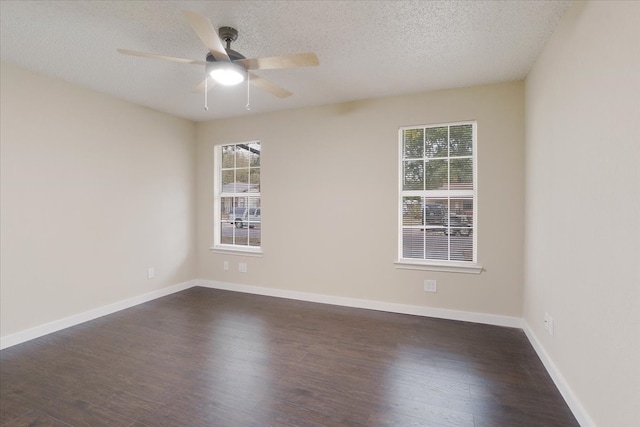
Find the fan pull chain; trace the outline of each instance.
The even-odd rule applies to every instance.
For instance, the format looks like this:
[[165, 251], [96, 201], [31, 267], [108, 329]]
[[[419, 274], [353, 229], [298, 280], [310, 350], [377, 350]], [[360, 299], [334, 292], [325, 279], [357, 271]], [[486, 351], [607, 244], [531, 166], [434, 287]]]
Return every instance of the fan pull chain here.
[[204, 102], [204, 111], [208, 111], [208, 76], [205, 71], [205, 83]]
[[250, 101], [250, 81], [249, 83], [250, 78], [250, 74], [248, 70], [247, 71], [247, 99], [246, 110], [251, 110]]

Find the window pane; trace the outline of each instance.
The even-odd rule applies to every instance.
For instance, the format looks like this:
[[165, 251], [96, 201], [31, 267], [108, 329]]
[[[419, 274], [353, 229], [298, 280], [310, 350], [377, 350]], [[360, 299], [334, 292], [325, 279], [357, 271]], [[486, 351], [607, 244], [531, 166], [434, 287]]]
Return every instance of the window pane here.
[[249, 184], [249, 168], [244, 168], [235, 170], [236, 174], [236, 192], [249, 192], [250, 187]]
[[421, 129], [412, 129], [404, 130], [403, 133], [404, 141], [403, 158], [423, 158], [424, 154], [424, 129], [420, 128]]
[[403, 161], [404, 166], [403, 177], [404, 175], [403, 184], [403, 190], [424, 190], [424, 162], [421, 160], [417, 161]]
[[232, 244], [236, 245], [249, 246], [249, 227], [245, 227], [241, 228], [236, 227], [232, 228], [233, 234], [233, 242]]
[[472, 197], [467, 199], [462, 199], [462, 211], [461, 213], [467, 216], [470, 225], [473, 226], [474, 209], [474, 205]]
[[229, 222], [221, 222], [220, 225], [220, 243], [223, 244], [233, 244], [233, 225], [228, 223]]
[[422, 207], [422, 197], [403, 197], [402, 214], [402, 225], [404, 226], [421, 225], [422, 221], [422, 217], [421, 213]]
[[473, 161], [470, 159], [452, 159], [450, 162], [450, 190], [467, 190], [473, 188]]
[[461, 208], [462, 204], [462, 200], [451, 200], [449, 213], [445, 219], [445, 226], [451, 228], [445, 232], [448, 234], [460, 235], [461, 234], [468, 235], [471, 233], [472, 221], [472, 213], [469, 215]]
[[252, 227], [259, 225], [261, 221], [260, 199], [255, 197], [248, 197], [248, 205], [249, 207], [248, 212], [246, 215], [248, 224]]
[[248, 235], [248, 244], [251, 246], [261, 246], [261, 215], [260, 198], [254, 197], [249, 197], [249, 206], [247, 218], [248, 218], [248, 227], [247, 231]]
[[233, 204], [234, 198], [230, 197], [222, 197], [221, 200], [221, 222], [225, 222], [229, 223], [231, 221], [230, 219], [231, 213], [233, 210], [234, 205]]
[[255, 226], [257, 227], [250, 228], [248, 232], [249, 232], [250, 236], [249, 237], [249, 246], [254, 246], [258, 247], [261, 246], [261, 229], [259, 225]]
[[427, 128], [426, 131], [425, 156], [430, 158], [435, 157], [446, 157], [448, 154], [448, 127], [443, 127]]
[[253, 167], [259, 167], [260, 165], [260, 144], [259, 142], [255, 142], [253, 143], [247, 144], [250, 154], [250, 166]]
[[464, 125], [454, 126], [450, 126], [450, 136], [449, 140], [450, 152], [450, 157], [461, 156], [470, 156], [474, 153], [472, 151], [473, 143], [473, 127], [469, 124]]
[[243, 144], [238, 144], [236, 150], [236, 163], [235, 168], [244, 168], [249, 167], [250, 159], [250, 152], [247, 145]]
[[452, 198], [449, 203], [450, 203], [450, 211], [455, 214], [464, 215], [471, 224], [473, 216], [473, 199], [470, 197], [464, 197], [462, 198]]
[[231, 145], [229, 146], [223, 146], [222, 149], [222, 168], [233, 168], [235, 164], [235, 146]]
[[235, 192], [235, 187], [234, 170], [223, 170], [221, 174], [222, 176], [222, 193], [231, 193]]
[[226, 222], [239, 228], [241, 228], [245, 217], [247, 213], [247, 197], [234, 197], [232, 198], [222, 198], [231, 200], [231, 205], [226, 214], [227, 219]]
[[437, 229], [442, 232], [446, 219], [446, 214], [448, 210], [448, 203], [447, 199], [433, 199], [427, 198], [425, 202], [423, 209], [422, 224], [432, 229]]
[[450, 242], [451, 260], [460, 261], [473, 261], [473, 240], [472, 236], [460, 235], [450, 235]]
[[425, 256], [426, 259], [441, 260], [448, 260], [448, 237], [440, 232], [431, 232], [426, 234], [425, 245], [426, 245]]
[[250, 191], [253, 192], [260, 192], [260, 168], [251, 168], [250, 171], [249, 181], [250, 185]]
[[427, 160], [425, 164], [425, 172], [426, 190], [448, 190], [448, 185], [447, 181], [448, 175], [448, 168], [449, 160], [437, 160]]
[[403, 236], [402, 240], [403, 248], [403, 258], [411, 258], [424, 259], [424, 245], [425, 231], [418, 229], [403, 229]]

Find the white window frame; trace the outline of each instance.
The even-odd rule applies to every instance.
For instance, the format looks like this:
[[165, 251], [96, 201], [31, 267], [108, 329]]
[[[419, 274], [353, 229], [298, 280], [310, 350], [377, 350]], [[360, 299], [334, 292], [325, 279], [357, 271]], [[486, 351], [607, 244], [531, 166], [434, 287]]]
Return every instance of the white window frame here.
[[[477, 219], [478, 211], [478, 195], [477, 162], [478, 155], [477, 146], [477, 121], [456, 122], [409, 126], [400, 127], [398, 131], [398, 204], [398, 256], [394, 266], [400, 269], [423, 270], [463, 273], [480, 273], [483, 268], [477, 263], [477, 255], [478, 223]], [[473, 216], [472, 225], [473, 249], [472, 261], [456, 261], [415, 258], [403, 258], [403, 196], [417, 196], [435, 198], [473, 197]], [[403, 131], [411, 129], [424, 129], [449, 126], [472, 125], [473, 139], [472, 144], [473, 190], [403, 190], [404, 171], [403, 160], [404, 146]], [[447, 237], [450, 245], [450, 233]]]
[[[214, 194], [213, 213], [213, 234], [214, 242], [210, 250], [213, 252], [240, 254], [248, 256], [262, 256], [262, 240], [259, 246], [225, 244], [221, 243], [221, 234], [220, 225], [222, 221], [222, 198], [231, 197], [246, 197], [250, 194], [253, 197], [257, 197], [261, 199], [261, 191], [249, 193], [243, 192], [229, 192], [223, 193], [222, 182], [222, 148], [226, 146], [259, 143], [261, 153], [263, 148], [263, 143], [258, 140], [247, 141], [214, 145], [214, 169], [213, 190]], [[260, 172], [262, 172], [262, 157], [260, 160]], [[260, 210], [263, 204], [260, 201]]]

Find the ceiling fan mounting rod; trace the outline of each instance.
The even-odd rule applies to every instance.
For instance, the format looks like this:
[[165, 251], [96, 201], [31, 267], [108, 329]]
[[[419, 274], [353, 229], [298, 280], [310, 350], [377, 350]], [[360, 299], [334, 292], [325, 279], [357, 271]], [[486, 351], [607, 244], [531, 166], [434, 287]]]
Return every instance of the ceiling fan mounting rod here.
[[226, 42], [226, 49], [229, 50], [230, 48], [231, 42], [236, 41], [238, 37], [238, 32], [235, 28], [229, 27], [224, 26], [219, 28], [218, 32], [221, 39]]

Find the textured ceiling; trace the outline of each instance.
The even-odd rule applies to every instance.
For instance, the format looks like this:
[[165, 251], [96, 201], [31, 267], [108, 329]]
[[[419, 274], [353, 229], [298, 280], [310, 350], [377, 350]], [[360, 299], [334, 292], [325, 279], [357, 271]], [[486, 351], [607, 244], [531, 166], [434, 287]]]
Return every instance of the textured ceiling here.
[[[571, 2], [567, 1], [178, 1], [2, 1], [0, 5], [0, 56], [1, 60], [145, 106], [196, 121], [431, 90], [523, 79]], [[248, 58], [310, 52], [315, 52], [320, 59], [320, 67], [285, 70], [263, 70], [255, 73], [293, 92], [293, 97], [280, 99], [256, 89], [251, 89], [251, 112], [246, 111], [246, 85], [227, 88], [217, 87], [209, 92], [209, 111], [203, 111], [204, 96], [191, 91], [204, 77], [204, 67], [121, 55], [118, 48], [203, 60], [206, 50], [181, 13], [184, 9], [198, 12], [210, 18], [214, 27], [231, 26], [240, 30], [239, 39], [231, 46]]]

